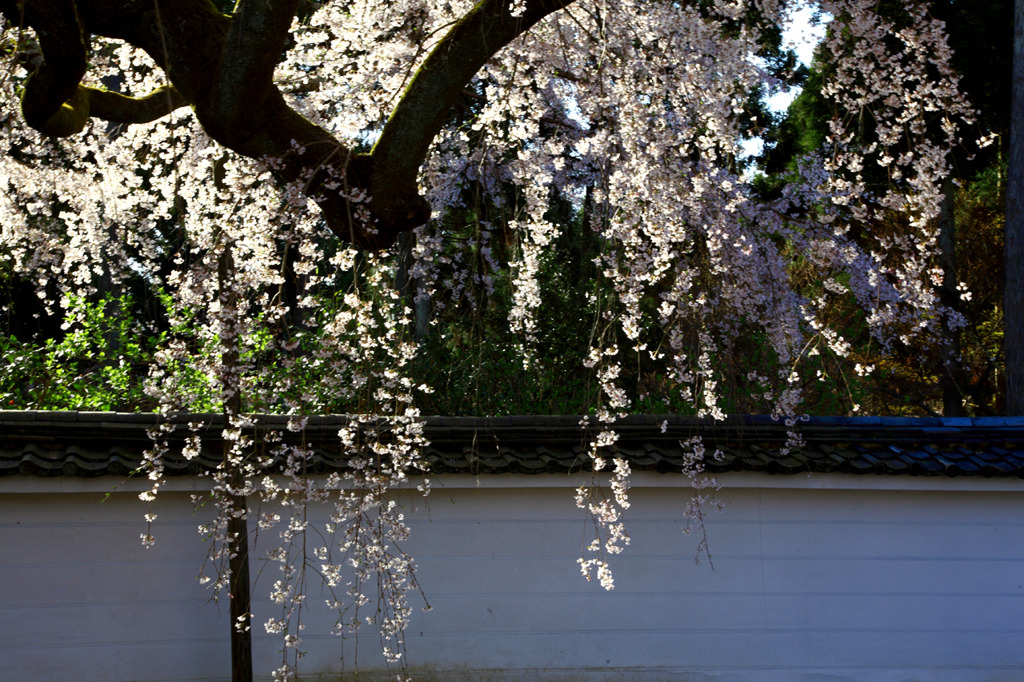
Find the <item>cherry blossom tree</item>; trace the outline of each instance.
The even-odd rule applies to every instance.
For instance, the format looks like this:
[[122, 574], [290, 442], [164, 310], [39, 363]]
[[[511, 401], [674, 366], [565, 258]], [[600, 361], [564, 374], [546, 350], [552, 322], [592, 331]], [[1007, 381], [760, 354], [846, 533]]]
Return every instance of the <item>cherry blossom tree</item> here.
[[[224, 411], [228, 424], [224, 465], [211, 475], [219, 515], [209, 526], [214, 586], [231, 588], [229, 564], [245, 550], [250, 499], [280, 506], [257, 519], [264, 534], [277, 527], [281, 544], [264, 558], [282, 571], [271, 595], [282, 611], [263, 625], [285, 639], [280, 678], [294, 675], [307, 574], [317, 573], [335, 590], [339, 634], [358, 630], [373, 599], [388, 659], [399, 660], [415, 564], [397, 548], [408, 531], [388, 492], [424, 473], [418, 397], [432, 390], [416, 377], [411, 301], [393, 286], [399, 262], [418, 302], [483, 309], [502, 281], [510, 293], [511, 353], [527, 368], [537, 361], [541, 271], [565, 227], [551, 212], [554, 205], [572, 206], [593, 238], [598, 279], [586, 296], [588, 352], [583, 361], [600, 387], [589, 415], [581, 417], [596, 477], [577, 491], [577, 504], [598, 522], [581, 571], [612, 588], [609, 557], [627, 545], [628, 464], [616, 455], [614, 421], [653, 397], [703, 417], [720, 418], [732, 404], [727, 385], [779, 419], [796, 422], [804, 383], [871, 367], [843, 365], [851, 347], [835, 323], [837, 305], [858, 304], [881, 350], [897, 339], [937, 332], [948, 317], [935, 301], [937, 221], [948, 156], [973, 112], [958, 92], [943, 29], [922, 1], [908, 0], [898, 19], [877, 15], [873, 0], [822, 0], [831, 25], [821, 49], [829, 68], [821, 91], [837, 111], [823, 146], [801, 157], [794, 180], [768, 200], [753, 192], [740, 145], [759, 125], [751, 102], [785, 82], [768, 48], [796, 4], [782, 0], [649, 1], [483, 0], [479, 2], [242, 0], [227, 14], [209, 1], [0, 0], [6, 65], [1, 76], [0, 247], [10, 270], [37, 283], [42, 303], [72, 331], [83, 323], [81, 302], [141, 279], [163, 305], [162, 342], [147, 370], [143, 388], [164, 413]], [[305, 415], [340, 409], [352, 416], [338, 437], [350, 454], [350, 468], [325, 480], [305, 476], [310, 451], [271, 434], [258, 457], [250, 435], [258, 410], [294, 414], [289, 428], [301, 433]], [[301, 554], [311, 536], [302, 505], [326, 499], [335, 504], [323, 547]], [[165, 439], [155, 432], [147, 501], [160, 490]], [[700, 503], [713, 483], [701, 478], [703, 445], [694, 440], [692, 470]], [[901, 228], [863, 240], [862, 227], [883, 216]], [[472, 238], [453, 238], [451, 217], [470, 223]], [[394, 241], [405, 232], [412, 257], [395, 259]], [[184, 454], [194, 458], [202, 444], [197, 422]], [[248, 612], [235, 617], [237, 630], [248, 629]], [[796, 286], [793, 271], [814, 273]]]

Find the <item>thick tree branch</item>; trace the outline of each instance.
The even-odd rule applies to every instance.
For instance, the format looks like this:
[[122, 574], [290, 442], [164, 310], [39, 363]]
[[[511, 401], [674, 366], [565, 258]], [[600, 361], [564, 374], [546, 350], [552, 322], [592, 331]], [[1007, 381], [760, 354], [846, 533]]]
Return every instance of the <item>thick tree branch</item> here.
[[27, 79], [22, 93], [21, 106], [26, 123], [47, 135], [65, 136], [81, 130], [88, 115], [84, 96], [77, 91], [78, 85], [87, 68], [88, 36], [83, 29], [77, 9], [73, 3], [56, 0], [41, 0], [36, 6], [29, 4], [11, 7], [15, 12], [10, 12], [6, 1], [0, 8], [7, 16], [16, 17], [31, 25], [45, 17], [45, 26], [36, 30], [43, 61], [39, 68]]
[[392, 113], [372, 153], [377, 171], [377, 179], [382, 187], [414, 185], [419, 170], [431, 143], [443, 126], [446, 115], [471, 79], [495, 53], [548, 15], [571, 4], [572, 0], [528, 0], [522, 16], [512, 16], [510, 0], [482, 0], [451, 30], [433, 50], [414, 77], [396, 108]]
[[162, 87], [144, 97], [136, 98], [101, 89], [79, 85], [74, 95], [60, 106], [57, 111], [36, 128], [45, 134], [58, 137], [64, 137], [77, 134], [82, 131], [90, 117], [110, 122], [130, 124], [152, 122], [189, 103], [172, 87]]
[[272, 82], [274, 71], [280, 59], [299, 0], [239, 0], [221, 51], [217, 74], [205, 103], [207, 120], [204, 124], [211, 135], [229, 147], [228, 139], [239, 138], [235, 145], [244, 143], [245, 136], [259, 128], [266, 113], [264, 103], [277, 91]]

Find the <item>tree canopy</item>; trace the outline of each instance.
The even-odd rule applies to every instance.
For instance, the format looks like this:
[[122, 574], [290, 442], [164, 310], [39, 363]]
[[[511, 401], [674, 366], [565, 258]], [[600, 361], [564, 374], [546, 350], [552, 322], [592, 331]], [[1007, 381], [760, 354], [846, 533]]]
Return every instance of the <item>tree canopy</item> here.
[[[302, 181], [305, 191], [315, 198], [327, 223], [338, 237], [372, 249], [390, 245], [398, 234], [425, 223], [431, 211], [417, 190], [417, 176], [429, 147], [459, 95], [488, 59], [536, 22], [571, 1], [530, 0], [517, 7], [504, 0], [481, 2], [464, 13], [419, 66], [369, 153], [360, 153], [289, 106], [274, 80], [300, 1], [237, 2], [229, 18], [209, 0], [185, 0], [147, 5], [135, 2], [20, 2], [5, 0], [0, 8], [10, 23], [34, 29], [43, 60], [22, 87], [21, 106], [26, 123], [45, 135], [63, 137], [79, 134], [90, 118], [117, 123], [146, 123], [164, 116], [179, 107], [190, 106], [205, 132], [226, 148], [253, 159], [274, 159], [276, 175], [287, 181]], [[93, 36], [119, 40], [143, 51], [164, 71], [169, 84], [135, 97], [81, 84], [89, 65]], [[349, 204], [352, 196], [368, 193], [370, 217], [363, 219]], [[413, 11], [406, 19], [410, 36], [423, 29]], [[327, 187], [341, 182], [345, 191]]]
[[[367, 558], [362, 564], [326, 559], [320, 571], [333, 586], [348, 579], [358, 604], [375, 571], [391, 577], [382, 627], [392, 657], [399, 650], [412, 562], [395, 548], [406, 530], [387, 492], [422, 470], [420, 409], [578, 411], [593, 470], [610, 472], [609, 488], [581, 486], [576, 502], [598, 522], [581, 570], [611, 588], [607, 559], [629, 542], [620, 518], [628, 505], [628, 465], [615, 455], [614, 421], [630, 411], [681, 412], [712, 418], [739, 411], [769, 413], [791, 424], [810, 409], [844, 413], [859, 409], [858, 384], [885, 354], [965, 324], [963, 315], [941, 301], [937, 287], [951, 277], [940, 265], [940, 215], [954, 148], [974, 149], [974, 112], [959, 90], [944, 26], [924, 1], [822, 0], [827, 28], [815, 74], [815, 135], [804, 136], [780, 166], [785, 175], [768, 190], [741, 144], [769, 127], [763, 97], [800, 79], [780, 32], [797, 3], [780, 0], [614, 1], [492, 0], [427, 3], [420, 0], [240, 1], [230, 9], [206, 0], [0, 0], [5, 64], [0, 81], [0, 275], [4, 293], [1, 387], [10, 406], [72, 406], [228, 413], [234, 437], [213, 485], [220, 516], [208, 529], [216, 559], [234, 558], [249, 496], [282, 503], [294, 525], [281, 531], [284, 584], [300, 585], [306, 564], [294, 560], [304, 532], [297, 500], [334, 500], [343, 549]], [[301, 431], [304, 414], [342, 412], [354, 415], [339, 437], [355, 462], [347, 474], [318, 486], [306, 481], [302, 448], [280, 453], [290, 484], [262, 478], [261, 459], [242, 433], [262, 411], [295, 415], [291, 427]], [[161, 487], [160, 435], [154, 434], [148, 500]], [[698, 502], [711, 484], [700, 478], [703, 445], [692, 447]], [[281, 589], [287, 615], [303, 608], [295, 592]], [[286, 620], [267, 623], [291, 648]], [[358, 627], [357, 610], [342, 610], [342, 626]], [[585, 385], [564, 381], [587, 371]]]

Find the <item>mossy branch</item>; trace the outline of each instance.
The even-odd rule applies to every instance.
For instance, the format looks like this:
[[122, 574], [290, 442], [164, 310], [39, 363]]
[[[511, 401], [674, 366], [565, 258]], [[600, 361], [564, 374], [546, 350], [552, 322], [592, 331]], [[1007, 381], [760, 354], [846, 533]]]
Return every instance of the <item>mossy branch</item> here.
[[[70, 99], [60, 105], [56, 112], [33, 126], [44, 134], [56, 137], [66, 137], [80, 133], [85, 127], [90, 117], [114, 123], [134, 124], [150, 122], [159, 119], [176, 109], [189, 104], [172, 86], [162, 87], [143, 97], [136, 98], [97, 88], [79, 85]], [[25, 110], [26, 104], [24, 97], [21, 105]]]

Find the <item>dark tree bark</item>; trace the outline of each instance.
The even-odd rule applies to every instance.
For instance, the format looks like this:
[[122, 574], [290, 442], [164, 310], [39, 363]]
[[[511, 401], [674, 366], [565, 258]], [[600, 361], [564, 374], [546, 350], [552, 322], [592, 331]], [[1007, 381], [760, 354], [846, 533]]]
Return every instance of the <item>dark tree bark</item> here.
[[400, 235], [397, 241], [397, 260], [395, 281], [394, 285], [404, 304], [412, 311], [413, 315], [410, 331], [415, 342], [420, 343], [427, 339], [429, 332], [431, 305], [429, 300], [423, 299], [417, 300], [417, 291], [418, 287], [416, 279], [411, 276], [410, 271], [414, 263], [414, 249], [416, 245], [416, 233], [408, 232]]
[[[953, 311], [960, 311], [960, 293], [957, 289], [958, 283], [956, 253], [955, 184], [948, 178], [944, 186], [942, 207], [939, 218], [939, 231], [938, 240], [940, 265], [943, 272], [943, 282], [938, 288], [939, 299], [943, 306]], [[961, 333], [959, 329], [953, 330], [944, 324], [940, 345], [942, 368], [940, 383], [943, 399], [943, 417], [965, 417], [964, 397], [968, 387], [968, 381], [961, 362]]]
[[[251, 582], [249, 566], [249, 537], [247, 517], [247, 501], [246, 496], [232, 493], [229, 506], [232, 511], [227, 522], [229, 608], [232, 682], [252, 682], [253, 676], [251, 622]], [[225, 394], [223, 412], [225, 428], [229, 427], [231, 420], [241, 414], [241, 394], [238, 382], [238, 340], [232, 333], [222, 340], [221, 359]], [[230, 249], [224, 249], [218, 263], [218, 279], [220, 283], [221, 303], [224, 309], [232, 310], [237, 303], [228, 282], [234, 277], [234, 265]], [[241, 467], [232, 460], [231, 441], [225, 437], [223, 447], [223, 466], [228, 475], [230, 488], [235, 491], [244, 489], [245, 483]]]
[[[151, 121], [181, 106], [190, 105], [205, 130], [219, 143], [249, 158], [272, 158], [282, 182], [302, 182], [336, 235], [367, 249], [391, 246], [398, 235], [427, 222], [430, 208], [417, 189], [417, 176], [428, 149], [462, 90], [490, 57], [545, 16], [569, 4], [573, 0], [527, 0], [525, 14], [512, 17], [508, 0], [482, 0], [440, 41], [413, 78], [370, 154], [359, 154], [290, 108], [273, 82], [273, 72], [286, 44], [298, 0], [240, 0], [232, 17], [221, 14], [210, 0], [162, 0], [158, 3], [127, 0], [0, 0], [0, 10], [9, 21], [32, 27], [39, 38], [44, 62], [26, 83], [21, 107], [27, 123], [46, 135], [67, 136], [81, 131], [90, 117], [125, 123]], [[86, 70], [90, 36], [118, 38], [146, 51], [165, 71], [172, 86], [137, 99], [79, 85]], [[369, 193], [369, 221], [357, 218], [347, 198], [354, 189]], [[328, 189], [340, 181], [343, 190]]]
[[1014, 47], [1009, 162], [1005, 231], [1004, 347], [1006, 370], [1006, 414], [1012, 416], [1024, 416], [1024, 0], [1016, 0], [1014, 8]]

